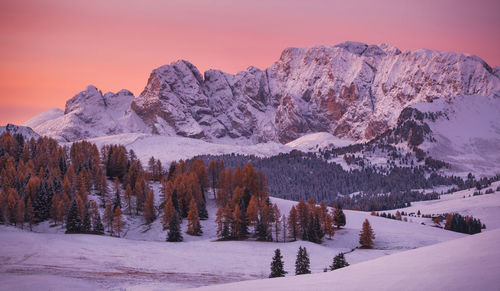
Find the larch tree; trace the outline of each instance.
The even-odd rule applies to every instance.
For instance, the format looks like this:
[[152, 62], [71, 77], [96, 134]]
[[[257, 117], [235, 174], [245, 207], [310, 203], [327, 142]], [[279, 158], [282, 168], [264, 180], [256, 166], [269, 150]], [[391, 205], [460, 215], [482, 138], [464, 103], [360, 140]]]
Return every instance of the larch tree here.
[[288, 222], [288, 229], [289, 237], [291, 237], [295, 242], [297, 239], [297, 237], [299, 233], [299, 223], [297, 213], [295, 206], [292, 206], [292, 207], [289, 213]]
[[125, 223], [122, 216], [121, 207], [119, 206], [118, 205], [114, 212], [113, 217], [112, 224], [113, 232], [115, 233], [120, 237], [123, 227]]
[[190, 235], [196, 236], [200, 236], [202, 233], [198, 211], [197, 205], [195, 199], [191, 199], [187, 220], [188, 220], [188, 224], [187, 233]]
[[372, 248], [373, 246], [373, 239], [375, 239], [375, 236], [373, 230], [370, 225], [368, 219], [365, 219], [362, 226], [362, 230], [360, 234], [359, 242], [363, 248]]
[[333, 217], [328, 213], [325, 215], [324, 230], [325, 235], [327, 235], [329, 239], [333, 239], [331, 238], [333, 237], [335, 232], [334, 228], [334, 224]]
[[284, 267], [283, 258], [281, 254], [280, 249], [276, 249], [271, 264], [271, 272], [268, 278], [284, 277], [287, 272], [284, 269]]
[[113, 213], [113, 212], [110, 200], [106, 203], [105, 210], [103, 216], [104, 223], [108, 231], [112, 231]]
[[240, 209], [239, 205], [237, 204], [236, 204], [233, 211], [232, 216], [231, 228], [232, 232], [232, 237], [236, 239], [241, 239], [243, 235], [244, 231], [243, 230], [243, 224], [244, 220], [243, 217], [243, 213]]
[[174, 215], [175, 210], [176, 211], [173, 205], [172, 199], [171, 195], [167, 196], [165, 205], [163, 211], [162, 225], [164, 230], [168, 229], [171, 221]]
[[309, 274], [311, 273], [310, 268], [310, 262], [309, 257], [307, 251], [305, 247], [303, 249], [300, 245], [297, 255], [295, 266], [295, 275]]
[[127, 210], [129, 215], [132, 215], [132, 207], [133, 209], [132, 200], [133, 193], [130, 184], [127, 184], [124, 196]]
[[279, 240], [279, 236], [281, 231], [281, 214], [277, 205], [278, 204], [274, 204], [273, 206], [274, 224], [274, 229], [276, 242], [280, 241]]
[[246, 211], [246, 215], [247, 225], [251, 227], [254, 227], [254, 234], [256, 230], [256, 228], [255, 230], [258, 220], [258, 203], [257, 198], [254, 194], [251, 198]]
[[144, 217], [147, 224], [149, 224], [153, 222], [156, 219], [154, 201], [154, 194], [153, 190], [150, 190], [148, 194], [144, 208]]

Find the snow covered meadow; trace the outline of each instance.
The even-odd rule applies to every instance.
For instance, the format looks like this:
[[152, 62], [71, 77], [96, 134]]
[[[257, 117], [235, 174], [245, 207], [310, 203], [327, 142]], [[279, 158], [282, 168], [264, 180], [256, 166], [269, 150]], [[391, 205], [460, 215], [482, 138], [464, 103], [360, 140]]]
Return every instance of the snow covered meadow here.
[[[216, 241], [215, 206], [212, 200], [208, 201], [209, 219], [201, 222], [204, 234], [200, 237], [193, 237], [184, 233], [184, 243], [165, 243], [166, 233], [157, 219], [151, 226], [144, 225], [140, 219], [127, 217], [124, 238], [79, 234], [63, 234], [64, 230], [59, 227], [50, 227], [47, 223], [37, 226], [34, 232], [4, 226], [0, 227], [1, 246], [0, 290], [75, 290], [104, 289], [150, 290], [173, 290], [214, 285], [207, 290], [235, 290], [278, 289], [302, 290], [306, 289], [325, 290], [337, 285], [343, 290], [357, 290], [376, 285], [377, 289], [436, 290], [449, 285], [453, 277], [461, 282], [470, 277], [467, 270], [483, 274], [480, 285], [456, 285], [466, 291], [471, 286], [489, 287], [498, 272], [500, 254], [494, 247], [500, 235], [499, 231], [489, 231], [499, 227], [500, 215], [500, 193], [468, 197], [472, 190], [465, 190], [451, 195], [444, 195], [441, 200], [415, 203], [410, 209], [417, 209], [424, 213], [451, 211], [451, 207], [462, 213], [477, 216], [487, 225], [487, 233], [470, 236], [433, 227], [425, 220], [414, 219], [412, 223], [372, 216], [366, 212], [346, 210], [347, 223], [345, 228], [336, 232], [332, 240], [325, 239], [321, 245], [303, 241], [290, 242]], [[284, 258], [285, 268], [290, 278], [265, 280], [269, 274], [269, 265], [275, 248], [280, 248]], [[299, 246], [305, 246], [310, 254], [312, 275], [294, 276], [294, 263]], [[357, 249], [362, 220], [368, 218], [376, 235], [373, 249]], [[333, 257], [340, 252], [345, 252], [350, 267], [323, 274], [323, 269], [330, 265]], [[287, 213], [295, 202], [272, 198], [272, 202], [278, 205], [282, 213]], [[218, 284], [259, 279], [222, 287]], [[470, 261], [472, 265], [457, 265], [465, 260]], [[445, 285], [433, 285], [441, 278]], [[186, 231], [186, 221], [181, 227]]]

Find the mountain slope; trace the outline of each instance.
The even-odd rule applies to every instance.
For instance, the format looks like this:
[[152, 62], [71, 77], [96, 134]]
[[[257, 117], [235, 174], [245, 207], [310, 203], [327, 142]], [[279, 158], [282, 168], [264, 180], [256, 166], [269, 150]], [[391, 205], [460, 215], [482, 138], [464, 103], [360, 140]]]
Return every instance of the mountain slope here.
[[[215, 70], [208, 70], [202, 75], [195, 66], [186, 61], [179, 61], [154, 69], [144, 90], [135, 100], [128, 92], [102, 96], [94, 87], [89, 87], [67, 103], [64, 117], [52, 122], [48, 121], [34, 128], [42, 135], [51, 135], [67, 141], [126, 132], [136, 132], [202, 138], [206, 140], [236, 139], [252, 143], [271, 141], [285, 143], [309, 133], [328, 132], [338, 137], [359, 141], [369, 140], [395, 125], [401, 110], [414, 103], [442, 98], [452, 98], [459, 95], [481, 95], [493, 98], [500, 97], [500, 80], [496, 71], [478, 57], [459, 53], [420, 50], [403, 52], [389, 45], [370, 45], [359, 43], [347, 42], [334, 46], [318, 46], [306, 48], [288, 48], [283, 51], [279, 60], [266, 70], [251, 67], [234, 75]], [[108, 107], [106, 99], [112, 95], [122, 106]], [[92, 109], [98, 113], [88, 114]]]

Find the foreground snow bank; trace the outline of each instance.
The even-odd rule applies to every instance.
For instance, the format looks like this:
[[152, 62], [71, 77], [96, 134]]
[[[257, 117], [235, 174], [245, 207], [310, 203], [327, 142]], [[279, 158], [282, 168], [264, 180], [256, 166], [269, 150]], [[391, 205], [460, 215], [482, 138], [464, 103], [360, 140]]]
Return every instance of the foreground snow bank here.
[[500, 249], [496, 246], [500, 238], [500, 230], [496, 230], [421, 248], [399, 253], [354, 265], [331, 272], [282, 278], [247, 281], [223, 285], [216, 285], [192, 290], [239, 290], [334, 290], [459, 290], [497, 290], [500, 273]]

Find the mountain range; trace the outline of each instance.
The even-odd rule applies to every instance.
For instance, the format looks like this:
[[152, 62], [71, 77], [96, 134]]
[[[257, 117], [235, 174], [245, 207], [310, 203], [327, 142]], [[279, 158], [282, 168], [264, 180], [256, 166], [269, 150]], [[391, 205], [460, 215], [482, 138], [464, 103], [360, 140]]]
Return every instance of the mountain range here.
[[389, 44], [371, 45], [354, 42], [347, 42], [332, 46], [318, 46], [303, 48], [287, 48], [272, 66], [264, 70], [250, 67], [234, 75], [217, 70], [208, 70], [202, 75], [194, 65], [183, 59], [153, 70], [142, 93], [137, 98], [128, 90], [104, 94], [92, 85], [66, 102], [65, 110], [52, 109], [26, 122], [37, 134], [50, 136], [64, 142], [125, 133], [140, 133], [197, 138], [212, 142], [250, 144], [269, 142], [287, 143], [309, 133], [326, 132], [340, 138], [356, 142], [368, 141], [396, 126], [401, 111], [410, 105], [439, 99], [450, 100], [457, 96], [485, 96], [489, 100], [500, 100], [500, 67], [493, 68], [477, 56], [451, 52], [441, 52], [424, 49], [403, 52]]

